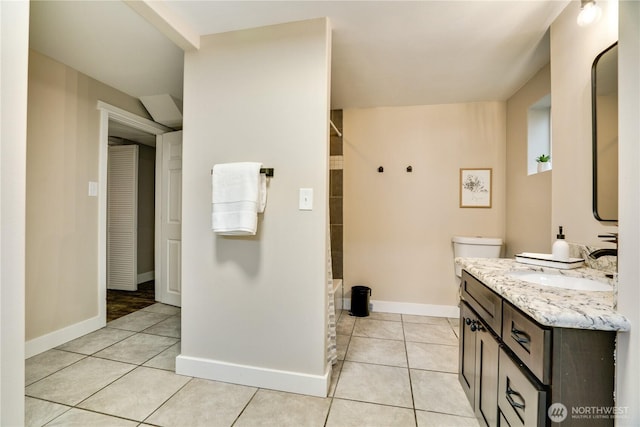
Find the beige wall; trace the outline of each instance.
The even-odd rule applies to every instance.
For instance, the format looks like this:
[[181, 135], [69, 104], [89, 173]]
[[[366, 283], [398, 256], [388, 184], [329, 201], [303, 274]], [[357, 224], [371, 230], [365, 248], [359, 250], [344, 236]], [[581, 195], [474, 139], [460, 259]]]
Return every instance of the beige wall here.
[[88, 197], [88, 181], [98, 181], [99, 113], [96, 107], [99, 100], [148, 118], [139, 101], [34, 51], [30, 51], [29, 66], [27, 153], [26, 252], [26, 340], [32, 339], [94, 317], [98, 315], [98, 261], [97, 257], [98, 227], [98, 197]]
[[618, 39], [617, 12], [617, 1], [597, 3], [603, 8], [603, 15], [600, 21], [587, 27], [580, 27], [575, 23], [580, 7], [580, 2], [572, 1], [551, 26], [551, 77], [552, 111], [553, 167], [552, 198], [552, 227], [548, 231], [550, 238], [554, 238], [559, 224], [564, 226], [567, 240], [589, 245], [604, 246], [597, 236], [599, 234], [618, 231], [616, 226], [600, 224], [592, 215], [592, 139], [591, 114], [591, 66], [596, 56]]
[[[372, 300], [393, 302], [457, 306], [458, 290], [455, 280], [451, 239], [453, 235], [504, 237], [505, 207], [505, 102], [484, 102], [480, 103], [344, 110], [344, 270], [345, 290], [360, 283], [372, 287]], [[493, 168], [493, 203], [490, 209], [463, 209], [459, 207], [459, 168]], [[377, 173], [378, 166], [384, 166], [384, 173]], [[405, 172], [408, 165], [413, 167], [413, 173]]]
[[[311, 393], [307, 383], [321, 384], [326, 371], [325, 350], [327, 279], [329, 69], [330, 63], [330, 31], [325, 18], [202, 37], [200, 50], [185, 54], [185, 73], [183, 177], [182, 354], [178, 361], [178, 373]], [[275, 169], [275, 176], [269, 180], [266, 211], [259, 218], [257, 235], [250, 237], [223, 237], [211, 231], [211, 169], [215, 163], [257, 161]], [[299, 188], [313, 188], [314, 206], [312, 211], [298, 211]]]
[[550, 69], [548, 64], [537, 72], [535, 76], [511, 97], [507, 103], [506, 196], [506, 238], [505, 257], [513, 257], [515, 253], [528, 252], [550, 253], [552, 240], [548, 232], [551, 228], [551, 184], [554, 171], [550, 171], [528, 175], [527, 165], [528, 145], [528, 108], [551, 92]]

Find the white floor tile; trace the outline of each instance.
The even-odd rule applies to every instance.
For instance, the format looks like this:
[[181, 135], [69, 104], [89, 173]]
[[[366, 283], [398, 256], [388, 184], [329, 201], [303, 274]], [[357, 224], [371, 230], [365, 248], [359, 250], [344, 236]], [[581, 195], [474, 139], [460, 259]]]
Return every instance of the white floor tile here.
[[135, 332], [105, 327], [59, 346], [58, 349], [88, 355], [92, 354], [118, 342], [134, 334]]
[[339, 361], [332, 369], [328, 396], [335, 396], [333, 400], [191, 378], [175, 375], [175, 359], [180, 353], [180, 308], [158, 303], [109, 323], [107, 327], [26, 360], [25, 424], [29, 426], [53, 425], [76, 426], [205, 426], [324, 426], [331, 427], [368, 426], [417, 427], [440, 426], [478, 427], [457, 378], [458, 360], [457, 317], [452, 319], [373, 312], [367, 318], [356, 318], [343, 311], [337, 313], [337, 346]]
[[337, 334], [350, 336], [352, 334], [355, 323], [355, 318], [343, 312], [338, 321], [336, 325], [336, 332]]
[[445, 426], [450, 427], [479, 427], [478, 421], [474, 418], [457, 416], [432, 412], [416, 411], [416, 416], [418, 423], [418, 427], [441, 427]]
[[143, 367], [138, 367], [133, 371], [89, 398], [80, 404], [79, 407], [107, 414], [121, 416], [125, 418], [142, 421], [147, 417], [188, 382], [190, 378], [161, 370]]
[[152, 326], [170, 317], [170, 315], [141, 310], [124, 316], [107, 323], [107, 327], [132, 331], [139, 332]]
[[184, 387], [148, 418], [144, 421], [159, 426], [224, 427], [230, 427], [256, 392], [256, 388], [199, 379], [194, 378]]
[[332, 373], [330, 381], [330, 385], [328, 393], [328, 396], [333, 396], [335, 393], [335, 391], [340, 373], [342, 369], [343, 362], [342, 360], [338, 360], [336, 364], [333, 365], [332, 369]]
[[470, 405], [458, 380], [458, 374], [418, 370], [411, 369], [411, 382], [413, 389], [414, 404], [416, 409], [436, 412], [467, 417], [473, 417], [474, 415]]
[[329, 408], [331, 399], [308, 396], [261, 389], [257, 392], [233, 427], [257, 427], [261, 426], [280, 427], [298, 427], [302, 426], [309, 427], [320, 427], [324, 425]]
[[25, 397], [25, 427], [40, 427], [44, 425], [70, 409], [71, 407], [42, 400], [29, 397]]
[[73, 364], [84, 358], [85, 356], [55, 349], [52, 349], [25, 360], [25, 385], [29, 385], [58, 371], [63, 368]]
[[102, 358], [135, 364], [142, 364], [164, 351], [173, 345], [179, 340], [172, 338], [142, 333], [138, 333], [93, 355]]
[[137, 422], [133, 421], [92, 412], [79, 409], [73, 408], [47, 425], [47, 427], [57, 426], [72, 427], [85, 427], [89, 426], [94, 427], [134, 427], [139, 424]]
[[402, 319], [401, 315], [399, 314], [394, 313], [376, 312], [371, 311], [368, 317], [365, 318], [375, 320], [397, 321], [401, 321]]
[[330, 409], [329, 416], [326, 425], [328, 427], [365, 427], [415, 427], [416, 424], [413, 410], [408, 408], [401, 408], [360, 402], [338, 399], [334, 399]]
[[362, 318], [357, 318], [353, 332], [353, 336], [357, 336], [373, 338], [387, 339], [404, 340], [403, 331], [403, 326], [402, 322], [377, 320]]
[[134, 368], [134, 365], [91, 357], [87, 357], [82, 360], [51, 375], [31, 385], [26, 388], [26, 395], [68, 405], [75, 405], [122, 376]]
[[407, 342], [406, 346], [409, 364], [412, 369], [418, 369], [438, 371], [454, 373], [458, 373], [458, 356], [459, 350], [457, 346], [423, 343]]
[[172, 316], [148, 328], [143, 331], [145, 333], [176, 338], [180, 338], [181, 334], [181, 316]]
[[165, 304], [160, 303], [156, 303], [142, 309], [142, 311], [147, 311], [161, 314], [174, 315], [178, 315], [181, 311], [180, 307], [177, 307]]
[[338, 360], [344, 360], [351, 337], [350, 335], [342, 335], [338, 334], [336, 337], [337, 356]]
[[458, 339], [450, 325], [435, 325], [411, 323], [404, 323], [404, 328], [405, 338], [407, 342], [419, 342], [437, 344], [454, 345], [458, 345]]
[[350, 361], [403, 367], [407, 367], [407, 356], [405, 348], [405, 343], [402, 341], [371, 338], [359, 337], [354, 336], [351, 340], [348, 349], [345, 360]]
[[402, 317], [403, 322], [408, 323], [415, 323], [436, 325], [447, 326], [449, 325], [448, 319], [443, 317], [426, 316], [416, 315], [411, 315], [403, 314]]
[[404, 368], [368, 364], [344, 361], [334, 397], [347, 399], [409, 408], [413, 407], [408, 369]]
[[167, 370], [175, 373], [176, 358], [180, 353], [180, 349], [181, 347], [180, 342], [178, 342], [153, 358], [145, 363], [144, 362], [144, 366]]

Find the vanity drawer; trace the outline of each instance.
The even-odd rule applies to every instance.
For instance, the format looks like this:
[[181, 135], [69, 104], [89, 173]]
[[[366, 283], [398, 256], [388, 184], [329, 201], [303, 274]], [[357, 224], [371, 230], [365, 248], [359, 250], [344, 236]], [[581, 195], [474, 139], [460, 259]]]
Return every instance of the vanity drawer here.
[[509, 355], [501, 347], [499, 358], [499, 367], [498, 404], [501, 417], [501, 426], [506, 424], [511, 427], [529, 426], [546, 426], [546, 405], [547, 395], [546, 390], [533, 379], [528, 377], [525, 371], [519, 367]]
[[487, 287], [466, 271], [463, 270], [461, 285], [463, 298], [471, 307], [487, 324], [491, 328], [498, 334], [501, 330], [502, 316], [502, 298]]
[[509, 348], [527, 367], [543, 384], [550, 384], [551, 376], [551, 341], [552, 331], [542, 327], [523, 314], [509, 303], [505, 302], [503, 308], [502, 340]]

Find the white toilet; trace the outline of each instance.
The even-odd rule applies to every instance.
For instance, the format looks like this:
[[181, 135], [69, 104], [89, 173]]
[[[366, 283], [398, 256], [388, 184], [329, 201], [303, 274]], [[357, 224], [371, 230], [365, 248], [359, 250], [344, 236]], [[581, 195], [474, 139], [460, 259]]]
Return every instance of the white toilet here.
[[[474, 237], [454, 236], [452, 239], [454, 257], [493, 258], [499, 258], [501, 253], [502, 244], [503, 242], [501, 238], [483, 237]], [[456, 277], [460, 278], [463, 270], [456, 263], [455, 268]]]

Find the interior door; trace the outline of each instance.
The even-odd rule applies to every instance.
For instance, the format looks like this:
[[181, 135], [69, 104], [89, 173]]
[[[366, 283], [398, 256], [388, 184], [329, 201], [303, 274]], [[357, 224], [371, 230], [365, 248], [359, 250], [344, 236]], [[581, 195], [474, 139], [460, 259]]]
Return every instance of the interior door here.
[[137, 291], [137, 221], [138, 187], [138, 146], [134, 145], [108, 146], [107, 185], [107, 289]]
[[163, 303], [181, 307], [181, 220], [182, 198], [182, 131], [161, 134], [157, 138], [156, 150], [157, 162], [157, 184], [156, 210], [159, 217], [156, 221], [159, 225], [159, 239], [157, 247], [156, 278], [156, 299]]

